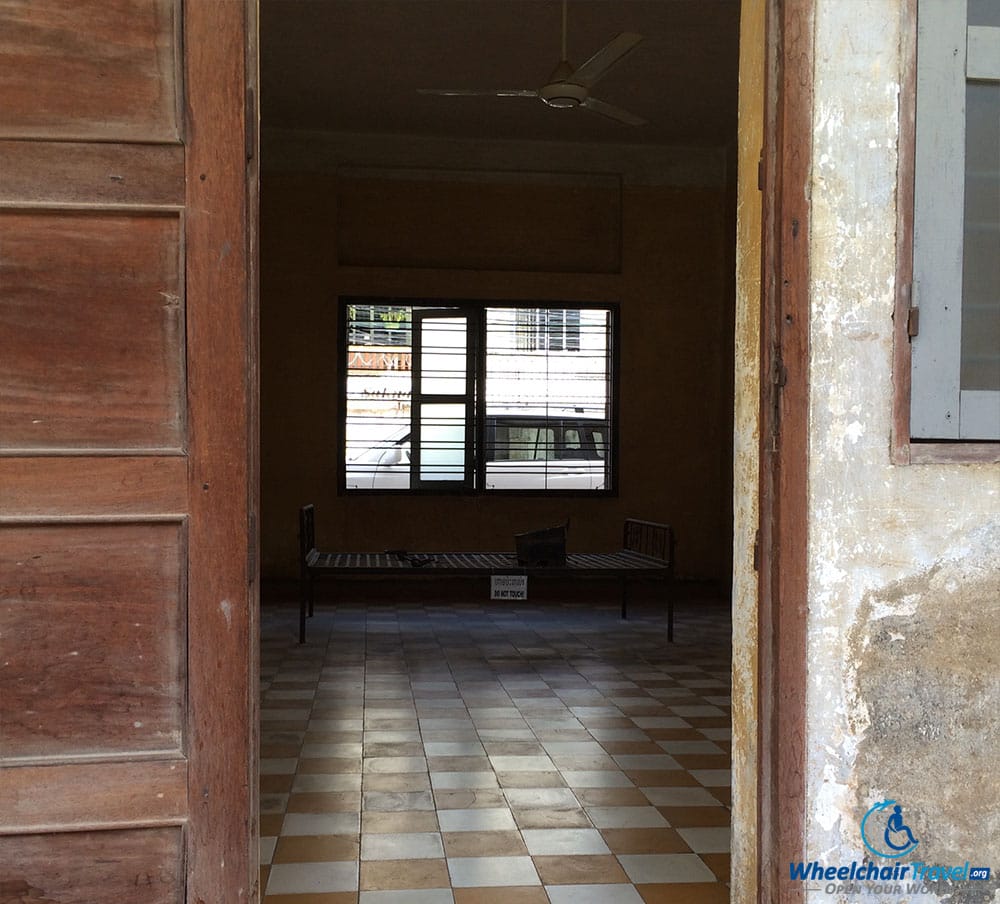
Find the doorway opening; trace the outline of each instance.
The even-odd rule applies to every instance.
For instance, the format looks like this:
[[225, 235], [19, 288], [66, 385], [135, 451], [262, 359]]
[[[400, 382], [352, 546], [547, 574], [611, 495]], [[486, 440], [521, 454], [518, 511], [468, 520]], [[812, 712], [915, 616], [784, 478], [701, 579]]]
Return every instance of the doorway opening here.
[[[657, 2], [571, 2], [566, 6], [569, 55], [581, 61], [622, 33], [642, 36], [593, 92], [647, 120], [642, 127], [586, 110], [553, 110], [533, 97], [450, 96], [417, 89], [524, 88], [544, 82], [553, 43], [559, 52], [560, 3], [517, 5], [530, 22], [509, 20], [510, 2], [261, 2], [261, 506], [264, 623], [261, 782], [263, 895], [441, 890], [441, 900], [463, 901], [470, 888], [502, 888], [523, 871], [524, 901], [583, 893], [582, 886], [616, 886], [615, 894], [659, 893], [651, 886], [704, 885], [705, 900], [730, 900], [730, 608], [735, 591], [742, 660], [754, 656], [752, 573], [733, 583], [734, 330], [738, 278], [751, 284], [754, 274], [736, 273], [736, 164], [747, 144], [736, 141], [740, 3], [703, 4], [697, 11]], [[343, 307], [349, 299], [390, 299], [386, 307], [416, 309], [441, 298], [565, 313], [616, 305], [619, 311], [617, 483], [608, 494], [345, 494], [344, 408], [349, 398], [338, 373]], [[316, 502], [322, 545], [352, 551], [506, 548], [516, 532], [570, 519], [570, 542], [583, 552], [612, 547], [625, 517], [645, 517], [674, 524], [678, 545], [678, 643], [669, 649], [660, 631], [662, 614], [648, 595], [628, 625], [605, 588], [558, 587], [531, 608], [498, 609], [479, 586], [406, 592], [396, 585], [350, 585], [320, 604], [306, 648], [292, 643], [297, 570], [295, 523], [299, 505]], [[738, 674], [744, 746], [736, 754], [743, 826], [756, 824], [756, 749], [749, 735], [756, 679], [753, 669]], [[526, 817], [515, 805], [521, 791], [577, 802]], [[756, 517], [756, 491], [737, 497], [737, 556]], [[390, 367], [364, 374], [375, 408], [384, 403]], [[754, 877], [756, 852], [742, 849], [743, 877]], [[572, 357], [563, 313], [563, 346], [545, 352]], [[741, 436], [755, 438], [755, 422], [737, 424]], [[623, 668], [623, 656], [639, 649], [640, 663]], [[497, 868], [510, 870], [502, 886], [489, 877]]]

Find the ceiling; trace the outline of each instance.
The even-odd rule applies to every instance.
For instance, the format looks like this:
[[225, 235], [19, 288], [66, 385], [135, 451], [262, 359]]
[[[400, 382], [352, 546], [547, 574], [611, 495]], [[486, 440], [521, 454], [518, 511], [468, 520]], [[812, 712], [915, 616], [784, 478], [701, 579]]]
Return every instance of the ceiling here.
[[592, 89], [591, 95], [648, 119], [646, 126], [628, 126], [581, 109], [552, 109], [536, 98], [419, 96], [416, 88], [538, 88], [545, 83], [560, 58], [562, 10], [559, 0], [260, 0], [261, 100], [263, 128], [351, 133], [499, 140], [507, 139], [707, 147], [725, 146], [735, 139], [738, 54], [739, 0], [568, 0], [568, 57], [578, 66], [621, 31], [639, 32], [645, 39]]

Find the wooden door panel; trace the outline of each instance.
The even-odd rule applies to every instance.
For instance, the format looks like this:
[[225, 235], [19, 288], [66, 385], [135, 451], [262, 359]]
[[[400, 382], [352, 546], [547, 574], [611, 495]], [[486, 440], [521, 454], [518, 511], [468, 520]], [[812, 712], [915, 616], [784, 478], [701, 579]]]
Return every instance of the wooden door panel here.
[[177, 215], [36, 211], [0, 213], [0, 284], [0, 396], [1, 448], [24, 450], [83, 449], [181, 449], [183, 445], [183, 316], [180, 255], [180, 219]]
[[256, 900], [256, 570], [253, 560], [255, 369], [248, 231], [255, 215], [246, 152], [247, 84], [255, 79], [256, 59], [246, 60], [255, 3], [194, 0], [181, 0], [0, 0], [0, 485], [0, 900], [74, 904], [227, 904]]
[[18, 141], [0, 141], [0, 202], [40, 205], [123, 205], [146, 207], [164, 206], [180, 209], [184, 203], [184, 148], [179, 145]]
[[0, 723], [0, 745], [5, 766], [19, 759], [113, 756], [135, 753], [180, 754], [182, 739], [184, 636], [184, 525], [178, 522], [117, 524], [83, 523], [0, 527], [4, 557], [0, 565], [0, 635], [18, 639], [17, 645], [6, 649], [0, 675], [0, 692], [5, 716]]
[[0, 457], [0, 482], [5, 516], [13, 518], [42, 518], [54, 516], [85, 517], [125, 516], [154, 513], [164, 515], [182, 513], [187, 510], [187, 459], [183, 456], [150, 456], [58, 456]]
[[24, 138], [120, 140], [159, 142], [178, 140], [178, 0], [105, 0], [98, 2], [0, 0], [0, 109], [4, 109], [0, 138]]
[[178, 828], [154, 828], [125, 831], [85, 832], [0, 838], [0, 863], [19, 863], [21, 875], [19, 879], [0, 880], [0, 900], [49, 904], [182, 904], [184, 898], [182, 831]]
[[[187, 764], [185, 758], [163, 759], [154, 758], [90, 763], [31, 765], [3, 768], [4, 781], [0, 782], [0, 812], [3, 816], [1, 842], [5, 833], [12, 835], [65, 831], [69, 827], [82, 831], [133, 826], [183, 825], [188, 815]], [[24, 877], [18, 872], [19, 862], [0, 857], [0, 888], [4, 880]]]

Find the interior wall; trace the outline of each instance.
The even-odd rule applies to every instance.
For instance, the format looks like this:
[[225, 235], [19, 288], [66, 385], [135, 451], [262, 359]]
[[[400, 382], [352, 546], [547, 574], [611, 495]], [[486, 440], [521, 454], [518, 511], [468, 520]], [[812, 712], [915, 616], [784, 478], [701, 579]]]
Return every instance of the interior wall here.
[[[678, 536], [677, 561], [681, 576], [719, 581], [728, 592], [731, 561], [731, 398], [733, 246], [724, 179], [715, 185], [639, 185], [620, 182], [613, 219], [620, 236], [620, 265], [597, 268], [608, 272], [556, 272], [536, 261], [534, 271], [469, 268], [485, 230], [495, 249], [509, 245], [526, 227], [520, 211], [531, 206], [534, 233], [559, 235], [579, 188], [553, 177], [545, 192], [567, 196], [552, 206], [551, 223], [533, 202], [538, 186], [494, 179], [476, 206], [442, 204], [469, 175], [434, 174], [438, 190], [424, 193], [402, 190], [399, 178], [365, 176], [369, 197], [398, 210], [396, 221], [418, 230], [422, 219], [439, 223], [445, 210], [448, 246], [435, 248], [433, 266], [394, 267], [380, 250], [377, 264], [359, 267], [356, 245], [347, 257], [338, 245], [338, 199], [343, 207], [345, 176], [293, 170], [268, 171], [266, 153], [261, 187], [262, 563], [265, 578], [297, 575], [296, 512], [304, 502], [316, 503], [318, 540], [326, 548], [373, 550], [395, 547], [424, 550], [513, 548], [513, 533], [570, 518], [570, 551], [606, 551], [619, 547], [623, 518], [635, 517], [672, 523]], [[621, 309], [619, 493], [613, 498], [337, 496], [336, 451], [342, 427], [337, 378], [339, 294], [618, 302]], [[463, 269], [447, 267], [449, 250]]]

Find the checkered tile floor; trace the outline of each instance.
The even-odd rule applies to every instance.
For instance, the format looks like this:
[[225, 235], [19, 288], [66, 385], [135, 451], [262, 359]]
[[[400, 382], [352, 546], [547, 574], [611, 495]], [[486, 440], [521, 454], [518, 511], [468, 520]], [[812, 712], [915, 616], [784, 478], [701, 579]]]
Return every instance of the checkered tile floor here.
[[321, 605], [311, 622], [308, 645], [295, 644], [295, 613], [290, 607], [264, 606], [262, 632], [261, 857], [264, 904], [721, 904], [729, 901], [730, 687], [729, 617], [723, 605], [701, 601], [679, 606], [676, 644], [666, 644], [664, 619], [647, 615], [620, 622], [615, 604], [394, 604]]

